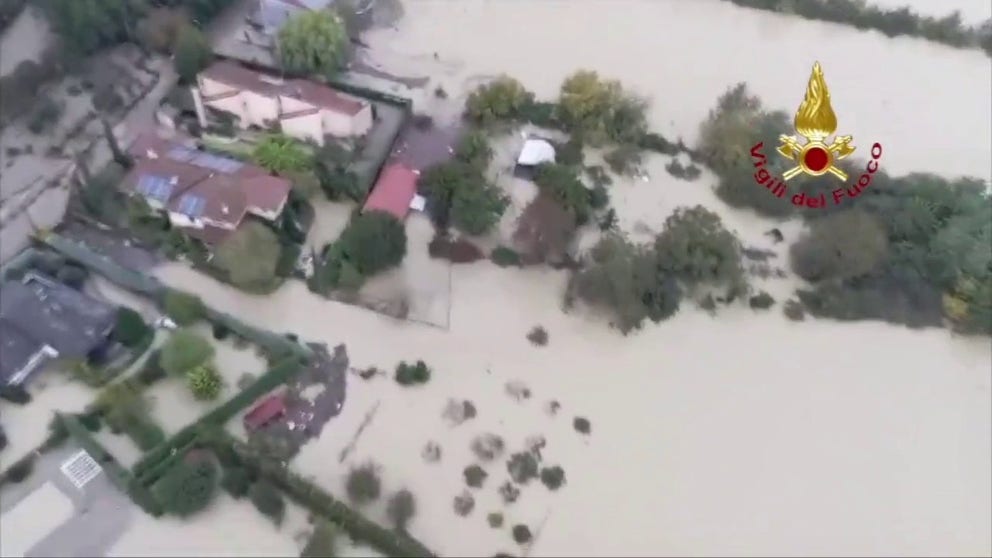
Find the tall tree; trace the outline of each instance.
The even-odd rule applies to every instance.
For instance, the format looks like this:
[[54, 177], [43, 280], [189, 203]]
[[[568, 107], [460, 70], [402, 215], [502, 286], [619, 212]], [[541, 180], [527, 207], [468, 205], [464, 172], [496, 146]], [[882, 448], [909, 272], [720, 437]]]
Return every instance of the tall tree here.
[[340, 16], [329, 10], [305, 11], [294, 16], [279, 30], [277, 43], [279, 57], [285, 71], [305, 75], [317, 74], [326, 77], [332, 77], [343, 67], [347, 59], [348, 35]]
[[177, 33], [173, 50], [174, 54], [174, 66], [182, 82], [187, 83], [195, 82], [197, 74], [209, 65], [213, 58], [213, 52], [205, 35], [197, 28], [191, 25], [184, 25]]

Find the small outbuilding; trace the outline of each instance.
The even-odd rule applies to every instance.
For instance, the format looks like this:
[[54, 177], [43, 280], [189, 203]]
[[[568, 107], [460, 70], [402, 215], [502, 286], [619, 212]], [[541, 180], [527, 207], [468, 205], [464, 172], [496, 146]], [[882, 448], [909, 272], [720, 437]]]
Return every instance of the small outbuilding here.
[[543, 163], [554, 163], [556, 159], [556, 154], [554, 146], [548, 141], [540, 138], [531, 138], [526, 140], [517, 160], [517, 165], [525, 167], [534, 167]]

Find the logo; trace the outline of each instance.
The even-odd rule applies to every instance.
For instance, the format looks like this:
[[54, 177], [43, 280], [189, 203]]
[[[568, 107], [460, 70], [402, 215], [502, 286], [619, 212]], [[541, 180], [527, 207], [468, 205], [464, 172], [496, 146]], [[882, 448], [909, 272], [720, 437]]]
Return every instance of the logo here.
[[[766, 158], [762, 151], [763, 141], [750, 149], [754, 165], [758, 170], [754, 176], [756, 183], [766, 188], [774, 195], [781, 198], [786, 196], [786, 183], [801, 174], [811, 177], [820, 177], [828, 174], [842, 182], [846, 182], [849, 176], [835, 164], [849, 156], [856, 151], [851, 135], [835, 136], [831, 142], [826, 142], [837, 130], [837, 117], [832, 108], [829, 92], [820, 63], [816, 62], [813, 67], [803, 100], [794, 118], [795, 132], [805, 140], [801, 141], [794, 135], [780, 135], [777, 151], [784, 158], [794, 162], [795, 166], [784, 172], [780, 178], [773, 177], [765, 167]], [[880, 144], [874, 143], [871, 149], [871, 159], [865, 172], [854, 186], [832, 190], [832, 197], [835, 205], [840, 203], [846, 197], [855, 198], [871, 183], [871, 176], [877, 169], [882, 150]], [[794, 205], [815, 208], [826, 207], [826, 195], [811, 196], [801, 192], [792, 196], [791, 200]]]

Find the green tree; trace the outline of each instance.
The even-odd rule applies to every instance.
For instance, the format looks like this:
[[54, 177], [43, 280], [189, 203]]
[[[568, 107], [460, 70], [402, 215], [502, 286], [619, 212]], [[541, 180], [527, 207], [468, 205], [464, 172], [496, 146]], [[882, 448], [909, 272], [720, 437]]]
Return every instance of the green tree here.
[[305, 11], [290, 18], [280, 29], [278, 35], [278, 54], [283, 67], [286, 71], [303, 75], [320, 75], [326, 77], [333, 77], [345, 63], [348, 55], [347, 47], [349, 39], [343, 23], [339, 15], [329, 10]]
[[662, 270], [674, 276], [690, 288], [701, 285], [727, 286], [732, 292], [743, 293], [745, 282], [741, 259], [740, 243], [734, 235], [724, 227], [719, 216], [701, 206], [689, 208], [680, 207], [666, 221], [663, 231], [656, 237], [654, 245], [657, 260]]
[[455, 157], [460, 160], [484, 172], [493, 158], [493, 151], [490, 145], [488, 137], [483, 131], [473, 129], [464, 134], [459, 140], [455, 148]]
[[534, 100], [533, 94], [525, 89], [519, 81], [504, 75], [488, 83], [481, 85], [470, 93], [466, 101], [465, 116], [476, 123], [483, 125], [489, 125], [499, 121], [518, 119], [522, 113]]
[[311, 154], [307, 152], [307, 148], [296, 140], [283, 134], [268, 134], [257, 144], [252, 153], [252, 159], [265, 169], [279, 174], [306, 171], [310, 170], [313, 165]]
[[668, 318], [677, 311], [681, 298], [681, 292], [675, 279], [660, 267], [658, 258], [649, 247], [634, 245], [616, 233], [607, 233], [591, 251], [589, 264], [572, 277], [570, 291], [592, 306], [607, 309], [613, 316], [613, 323], [623, 334], [640, 327], [645, 318], [658, 321]]
[[220, 394], [222, 383], [222, 379], [212, 364], [207, 362], [197, 365], [186, 372], [186, 378], [191, 392], [197, 400], [210, 401], [217, 399]]
[[209, 503], [215, 493], [218, 475], [216, 466], [207, 455], [191, 453], [180, 460], [164, 474], [161, 480], [155, 485], [154, 490], [155, 495], [162, 505], [166, 512], [182, 517], [187, 517], [204, 509]]
[[464, 232], [473, 235], [480, 235], [489, 231], [499, 220], [509, 203], [508, 198], [495, 186], [481, 178], [473, 187], [465, 188], [457, 191], [451, 204], [450, 216], [452, 224]]
[[218, 267], [227, 271], [230, 282], [237, 287], [252, 290], [264, 290], [272, 285], [276, 277], [276, 267], [281, 251], [281, 246], [278, 238], [274, 232], [261, 222], [255, 221], [246, 221], [215, 249], [215, 262]]
[[194, 83], [197, 75], [213, 61], [213, 52], [206, 36], [197, 28], [191, 25], [187, 25], [180, 28], [177, 33], [173, 50], [174, 54], [173, 60], [176, 71], [182, 83]]
[[209, 341], [192, 329], [185, 328], [175, 331], [163, 345], [160, 354], [160, 364], [169, 375], [180, 376], [203, 364], [207, 363], [213, 358], [215, 350]]
[[68, 50], [81, 55], [89, 54], [101, 48], [133, 39], [138, 19], [145, 11], [145, 3], [140, 0], [48, 0], [40, 3], [45, 9], [45, 13], [58, 34], [66, 41]]
[[164, 297], [164, 309], [167, 315], [179, 325], [184, 326], [189, 325], [203, 318], [206, 314], [206, 308], [200, 298], [194, 295], [174, 290], [169, 290]]
[[888, 256], [887, 232], [878, 219], [858, 207], [827, 216], [812, 223], [808, 232], [790, 247], [792, 269], [801, 277], [810, 281], [834, 279], [846, 279], [865, 275], [875, 270]]
[[379, 473], [379, 467], [372, 463], [366, 463], [350, 470], [346, 481], [346, 491], [347, 495], [352, 502], [361, 505], [369, 503], [375, 500], [380, 496], [381, 490], [381, 483]]
[[560, 92], [557, 116], [566, 127], [573, 131], [581, 132], [585, 140], [592, 145], [598, 145], [608, 140], [619, 143], [636, 143], [646, 131], [646, 101], [625, 91], [618, 81], [603, 79], [595, 71], [581, 70], [570, 75], [563, 81]]
[[128, 347], [135, 347], [139, 345], [151, 331], [141, 316], [135, 311], [122, 305], [117, 311], [116, 322], [112, 334], [113, 339]]
[[252, 502], [259, 511], [274, 521], [277, 525], [281, 523], [285, 512], [285, 503], [282, 495], [277, 488], [270, 483], [263, 480], [260, 480], [252, 485], [249, 491], [249, 496]]
[[402, 223], [390, 214], [378, 211], [371, 211], [353, 217], [336, 244], [339, 245], [344, 260], [348, 261], [364, 278], [400, 264], [406, 254], [406, 233]]
[[590, 192], [581, 181], [573, 168], [553, 163], [546, 163], [538, 166], [534, 178], [534, 182], [542, 192], [549, 196], [567, 210], [572, 211], [579, 223], [584, 223], [588, 218], [590, 211]]

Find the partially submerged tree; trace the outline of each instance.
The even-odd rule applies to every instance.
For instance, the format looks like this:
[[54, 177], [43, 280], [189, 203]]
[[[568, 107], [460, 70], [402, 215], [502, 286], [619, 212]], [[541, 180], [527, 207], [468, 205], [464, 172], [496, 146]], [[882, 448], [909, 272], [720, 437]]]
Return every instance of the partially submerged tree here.
[[534, 178], [534, 182], [543, 193], [549, 196], [566, 209], [574, 213], [578, 223], [583, 223], [587, 220], [590, 213], [590, 192], [581, 181], [573, 168], [553, 163], [546, 163], [538, 166]]
[[801, 277], [810, 281], [852, 278], [872, 272], [888, 256], [888, 243], [886, 230], [876, 218], [860, 209], [855, 208], [827, 216], [812, 223], [808, 232], [790, 247], [791, 264], [794, 271]]
[[206, 309], [201, 299], [194, 295], [174, 290], [169, 290], [164, 297], [164, 309], [166, 314], [179, 325], [183, 326], [191, 324], [205, 317]]
[[542, 193], [537, 196], [524, 210], [520, 217], [513, 237], [514, 241], [531, 260], [554, 263], [560, 261], [565, 255], [576, 230], [577, 222], [574, 212], [566, 209], [549, 195]]
[[205, 508], [214, 495], [218, 476], [217, 468], [208, 455], [188, 455], [175, 463], [155, 486], [154, 491], [166, 512], [183, 517], [189, 516]]
[[217, 399], [220, 393], [222, 385], [222, 379], [214, 367], [211, 363], [202, 363], [187, 371], [186, 376], [190, 390], [196, 399], [204, 401], [211, 401]]
[[742, 294], [746, 287], [741, 261], [740, 244], [736, 237], [724, 227], [718, 215], [700, 206], [690, 208], [680, 207], [666, 220], [664, 229], [655, 239], [654, 247], [658, 264], [663, 270], [678, 279], [689, 288], [706, 285], [725, 287], [733, 293]]
[[325, 77], [333, 77], [344, 65], [347, 59], [349, 39], [343, 21], [337, 13], [329, 10], [304, 10], [291, 18], [280, 28], [277, 41], [279, 58], [285, 70], [289, 72], [307, 76], [316, 74]]
[[344, 261], [349, 262], [361, 276], [368, 277], [399, 264], [406, 254], [406, 233], [403, 225], [393, 215], [379, 211], [370, 211], [353, 217], [335, 245], [340, 248]]
[[410, 520], [416, 513], [416, 502], [413, 493], [406, 489], [401, 489], [391, 496], [387, 505], [387, 515], [397, 530], [405, 531], [408, 525]]
[[380, 495], [381, 491], [381, 484], [378, 467], [372, 463], [367, 463], [350, 470], [346, 482], [346, 492], [350, 500], [355, 503], [360, 505], [365, 504], [377, 499]]
[[488, 83], [479, 86], [469, 95], [466, 101], [465, 117], [482, 125], [487, 125], [504, 120], [511, 120], [519, 118], [528, 105], [533, 102], [533, 94], [526, 90], [521, 83], [513, 78], [503, 75]]
[[184, 375], [196, 367], [209, 362], [214, 355], [215, 350], [209, 341], [193, 330], [188, 328], [176, 330], [163, 345], [160, 354], [160, 363], [163, 369], [170, 375]]

